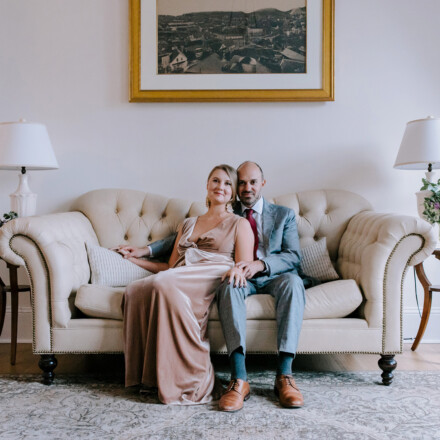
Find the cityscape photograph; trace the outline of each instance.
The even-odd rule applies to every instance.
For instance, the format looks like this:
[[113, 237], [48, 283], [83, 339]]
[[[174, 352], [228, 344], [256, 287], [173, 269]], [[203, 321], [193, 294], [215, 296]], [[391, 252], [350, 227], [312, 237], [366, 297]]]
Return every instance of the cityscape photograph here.
[[207, 0], [190, 0], [186, 2], [179, 0], [157, 0], [157, 59], [157, 74], [233, 74], [294, 73], [301, 74], [306, 73], [306, 49], [307, 15], [306, 0], [237, 0], [221, 3], [226, 10], [218, 10], [220, 2]]

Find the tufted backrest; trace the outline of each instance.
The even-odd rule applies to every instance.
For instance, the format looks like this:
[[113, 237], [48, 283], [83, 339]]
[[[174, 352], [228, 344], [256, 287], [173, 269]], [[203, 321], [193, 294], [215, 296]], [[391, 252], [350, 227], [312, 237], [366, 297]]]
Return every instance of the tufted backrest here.
[[[81, 212], [89, 219], [93, 226], [101, 246], [112, 247], [121, 244], [131, 244], [137, 246], [142, 246], [166, 237], [175, 231], [180, 223], [186, 218], [204, 213], [206, 209], [203, 203], [187, 201], [134, 190], [114, 189], [102, 189], [89, 192], [79, 197], [72, 206], [72, 210]], [[336, 260], [340, 241], [350, 219], [359, 212], [372, 209], [370, 203], [358, 195], [344, 190], [318, 190], [300, 192], [274, 198], [271, 202], [291, 208], [295, 211], [297, 220], [301, 246], [306, 247], [323, 236], [327, 237], [327, 244], [332, 260]]]
[[316, 190], [314, 191], [306, 191], [277, 197], [270, 201], [274, 203], [291, 208], [295, 211], [297, 221], [301, 247], [303, 248], [310, 245], [315, 241], [325, 236], [327, 240], [327, 245], [331, 259], [336, 262], [340, 240], [350, 219], [359, 212], [372, 209], [371, 205], [366, 199], [352, 192], [341, 190]]
[[101, 246], [110, 248], [122, 244], [129, 244], [140, 247], [168, 236], [177, 230], [178, 226], [185, 218], [202, 214], [207, 210], [202, 203], [196, 203], [187, 201], [134, 190], [116, 189], [102, 189], [89, 192], [79, 197], [74, 203], [71, 210], [81, 212], [91, 221]]

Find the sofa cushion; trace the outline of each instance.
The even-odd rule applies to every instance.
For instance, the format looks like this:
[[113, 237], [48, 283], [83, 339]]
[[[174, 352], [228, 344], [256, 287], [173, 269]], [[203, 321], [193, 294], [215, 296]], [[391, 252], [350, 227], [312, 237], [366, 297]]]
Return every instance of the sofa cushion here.
[[91, 271], [91, 283], [93, 284], [117, 287], [126, 286], [132, 282], [150, 275], [150, 272], [125, 259], [118, 253], [103, 247], [98, 246], [90, 243], [86, 243], [87, 252]]
[[312, 277], [323, 282], [337, 280], [339, 277], [332, 264], [328, 251], [326, 241], [326, 237], [323, 237], [311, 245], [306, 247], [301, 250], [302, 254], [301, 267], [303, 271], [307, 276]]
[[[319, 285], [306, 290], [306, 304], [304, 314], [304, 319], [337, 318], [345, 317], [355, 310], [361, 303], [363, 298], [359, 288], [354, 280], [338, 280]], [[273, 297], [266, 294], [250, 295], [246, 300], [247, 320], [275, 320], [275, 306]], [[210, 320], [219, 320], [218, 311], [215, 303], [210, 314]]]
[[[319, 285], [306, 290], [306, 305], [303, 319], [342, 318], [354, 311], [361, 303], [363, 298], [359, 288], [354, 280], [338, 280]], [[88, 316], [123, 320], [121, 306], [122, 299], [125, 288], [113, 288], [105, 286], [91, 285], [84, 285], [78, 290], [75, 301], [75, 305]], [[247, 320], [275, 320], [275, 314], [274, 300], [271, 295], [250, 295], [246, 300]], [[209, 320], [219, 320], [217, 307], [215, 303], [210, 313]]]
[[99, 318], [106, 318], [119, 320], [123, 319], [122, 309], [121, 306], [124, 293], [126, 287], [111, 287], [100, 285], [88, 284], [80, 287], [77, 292], [75, 300], [75, 306], [87, 316]]

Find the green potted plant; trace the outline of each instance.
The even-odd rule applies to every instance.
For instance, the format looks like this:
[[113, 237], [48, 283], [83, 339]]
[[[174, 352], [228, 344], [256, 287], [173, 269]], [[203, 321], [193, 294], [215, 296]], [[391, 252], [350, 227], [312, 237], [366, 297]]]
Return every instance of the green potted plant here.
[[432, 224], [436, 224], [440, 223], [440, 179], [435, 183], [424, 178], [422, 179], [423, 185], [420, 190], [423, 192], [423, 205], [421, 206], [422, 212], [422, 217], [428, 221]]
[[18, 214], [15, 212], [14, 211], [10, 211], [10, 212], [3, 214], [3, 216], [0, 220], [0, 227], [1, 227], [6, 223], [11, 220], [18, 217]]

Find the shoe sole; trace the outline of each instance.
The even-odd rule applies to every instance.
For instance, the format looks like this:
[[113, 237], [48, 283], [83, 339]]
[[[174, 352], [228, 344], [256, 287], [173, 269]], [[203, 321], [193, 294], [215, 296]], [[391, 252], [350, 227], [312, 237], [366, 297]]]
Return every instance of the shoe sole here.
[[[235, 410], [220, 410], [224, 412], [234, 413], [240, 411], [243, 407], [242, 405], [242, 407]], [[250, 398], [250, 394], [252, 393], [248, 393], [244, 398], [244, 402], [246, 401]]]
[[[284, 408], [290, 409], [301, 408], [305, 405], [304, 404], [296, 405], [285, 405], [280, 402], [280, 405]], [[274, 391], [275, 395], [279, 398], [279, 392], [276, 386], [274, 386]]]

